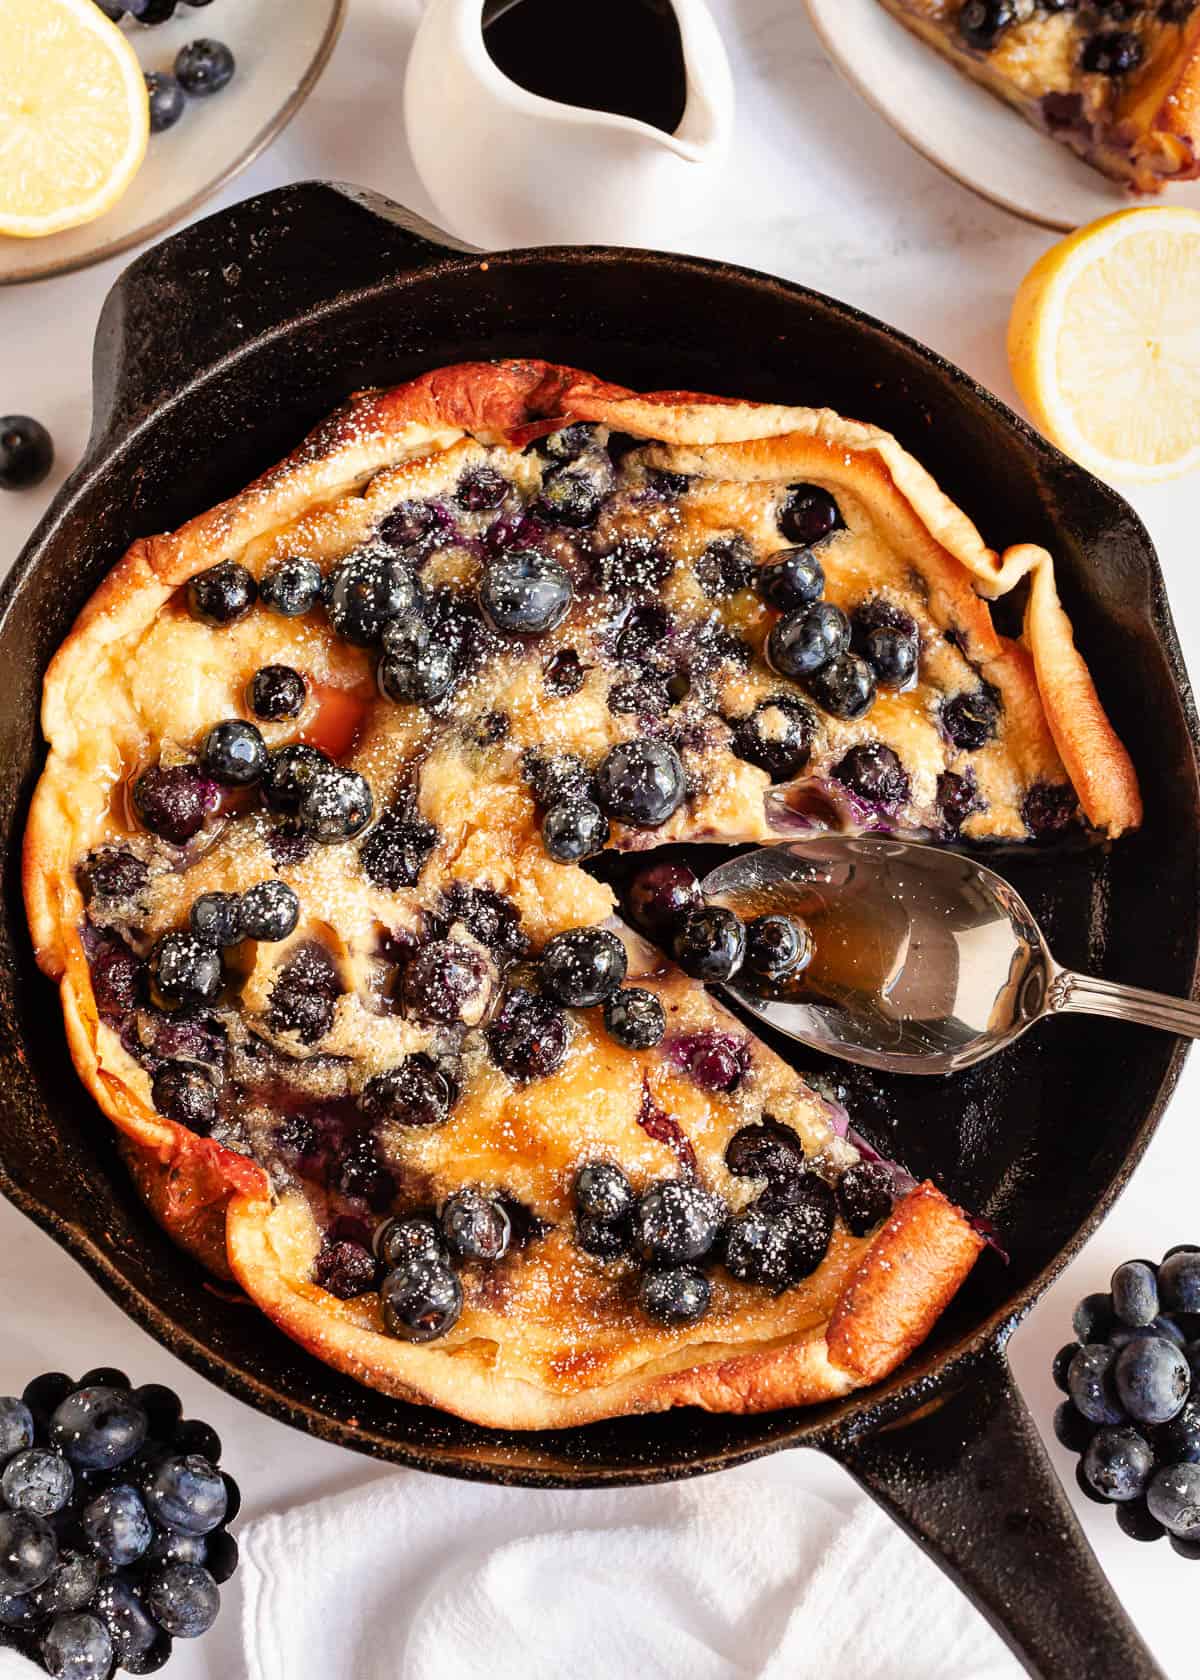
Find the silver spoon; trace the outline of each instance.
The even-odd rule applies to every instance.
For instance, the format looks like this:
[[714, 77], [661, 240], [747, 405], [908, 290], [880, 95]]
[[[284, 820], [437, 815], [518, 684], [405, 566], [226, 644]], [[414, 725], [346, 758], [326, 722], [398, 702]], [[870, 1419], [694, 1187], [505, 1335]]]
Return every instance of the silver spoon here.
[[945, 1074], [987, 1058], [1046, 1017], [1066, 1013], [1096, 1014], [1200, 1038], [1200, 1004], [1068, 971], [1056, 962], [1028, 908], [1005, 880], [965, 855], [880, 837], [852, 838], [829, 836], [765, 847], [718, 866], [703, 881], [704, 894], [747, 918], [771, 912], [799, 914], [809, 923], [815, 939], [813, 961], [798, 983], [766, 996], [745, 967], [727, 983], [728, 990], [753, 1014], [790, 1036], [840, 1058], [880, 1069], [919, 1074]]

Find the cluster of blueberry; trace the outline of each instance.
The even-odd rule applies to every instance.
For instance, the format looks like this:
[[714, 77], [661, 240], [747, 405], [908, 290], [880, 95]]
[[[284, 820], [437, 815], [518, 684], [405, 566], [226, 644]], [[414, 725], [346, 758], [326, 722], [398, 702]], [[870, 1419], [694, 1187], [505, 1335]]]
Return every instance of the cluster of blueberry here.
[[421, 1215], [390, 1219], [380, 1227], [375, 1236], [375, 1253], [383, 1273], [379, 1286], [381, 1315], [386, 1329], [394, 1336], [413, 1342], [426, 1342], [445, 1335], [459, 1319], [463, 1302], [462, 1286], [454, 1268], [454, 1262], [493, 1263], [503, 1258], [514, 1241], [513, 1219], [502, 1197], [468, 1187], [449, 1196], [436, 1217]]
[[236, 1482], [217, 1468], [221, 1443], [207, 1423], [183, 1420], [178, 1395], [159, 1384], [132, 1389], [123, 1372], [99, 1368], [75, 1382], [60, 1372], [34, 1378], [20, 1398], [0, 1398], [0, 1629], [63, 1680], [108, 1680], [116, 1668], [140, 1675], [158, 1671], [171, 1655], [173, 1637], [196, 1638], [211, 1626], [219, 1610], [219, 1587], [237, 1568], [237, 1545], [226, 1529], [241, 1504]]
[[1130, 1537], [1148, 1542], [1168, 1534], [1173, 1548], [1183, 1556], [1200, 1560], [1200, 1246], [1184, 1245], [1169, 1250], [1161, 1264], [1135, 1259], [1116, 1268], [1109, 1293], [1086, 1296], [1073, 1317], [1078, 1340], [1061, 1349], [1054, 1362], [1054, 1381], [1068, 1396], [1055, 1413], [1055, 1434], [1066, 1448], [1083, 1456], [1076, 1472], [1080, 1488], [1090, 1499], [1116, 1504], [1118, 1525]]
[[[210, 38], [200, 38], [183, 46], [176, 55], [172, 73], [151, 71], [144, 74], [149, 104], [151, 133], [161, 133], [174, 126], [182, 116], [189, 98], [207, 98], [221, 91], [233, 78], [236, 66], [233, 53], [226, 44]], [[171, 3], [171, 0], [148, 0], [149, 4]], [[130, 9], [129, 0], [124, 0], [125, 9]], [[107, 10], [116, 0], [108, 0]], [[194, 6], [198, 0], [186, 0]]]
[[638, 827], [662, 827], [681, 805], [687, 794], [687, 774], [677, 749], [666, 740], [639, 738], [612, 747], [593, 772], [573, 753], [548, 758], [528, 753], [522, 769], [543, 815], [542, 836], [548, 853], [558, 861], [573, 863], [593, 856], [603, 849], [610, 836], [610, 819]]
[[680, 862], [664, 859], [649, 865], [634, 878], [628, 896], [629, 911], [636, 923], [669, 950], [686, 974], [709, 983], [723, 983], [744, 967], [766, 986], [796, 979], [811, 963], [814, 947], [811, 931], [802, 918], [776, 913], [760, 916], [745, 923], [735, 912], [723, 906], [707, 904], [694, 871]]
[[[1048, 13], [1081, 12], [1098, 27], [1084, 38], [1079, 63], [1084, 72], [1114, 77], [1127, 74], [1139, 68], [1145, 58], [1145, 43], [1136, 31], [1102, 27], [1114, 23], [1133, 22], [1154, 15], [1164, 22], [1184, 23], [1195, 8], [1195, 0], [1036, 0], [1037, 9]], [[1031, 14], [1018, 0], [966, 0], [959, 14], [959, 29], [967, 45], [980, 51], [991, 51], [1006, 32]]]

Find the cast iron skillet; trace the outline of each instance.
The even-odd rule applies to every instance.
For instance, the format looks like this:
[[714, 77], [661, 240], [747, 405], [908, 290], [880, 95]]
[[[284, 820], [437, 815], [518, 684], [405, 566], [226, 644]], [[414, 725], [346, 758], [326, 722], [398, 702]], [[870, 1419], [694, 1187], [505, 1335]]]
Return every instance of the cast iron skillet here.
[[0, 806], [7, 858], [0, 963], [0, 1188], [69, 1250], [138, 1321], [203, 1373], [279, 1419], [389, 1461], [485, 1481], [546, 1486], [629, 1484], [699, 1474], [793, 1444], [817, 1447], [838, 1458], [965, 1588], [1034, 1674], [1054, 1680], [1142, 1680], [1158, 1672], [1107, 1586], [1057, 1483], [1003, 1358], [1010, 1331], [1110, 1206], [1144, 1149], [1180, 1071], [1182, 1047], [1151, 1031], [1069, 1017], [954, 1080], [856, 1080], [849, 1102], [871, 1137], [1001, 1227], [1010, 1264], [989, 1252], [930, 1342], [896, 1377], [865, 1395], [815, 1409], [736, 1419], [689, 1411], [533, 1435], [484, 1430], [365, 1390], [298, 1350], [256, 1310], [217, 1288], [152, 1222], [68, 1064], [55, 997], [33, 964], [20, 900], [18, 858], [27, 800], [43, 756], [36, 723], [42, 671], [84, 600], [134, 536], [170, 528], [248, 482], [352, 389], [467, 357], [538, 353], [641, 388], [677, 387], [820, 406], [889, 426], [1001, 547], [1017, 538], [1045, 541], [1059, 556], [1062, 593], [1115, 720], [1141, 771], [1148, 809], [1142, 833], [1103, 851], [1005, 862], [1065, 962], [1183, 995], [1193, 992], [1198, 950], [1196, 717], [1154, 554], [1131, 510], [945, 361], [852, 309], [769, 277], [700, 260], [602, 248], [464, 254], [392, 203], [343, 187], [307, 183], [250, 200], [174, 236], [129, 267], [105, 303], [95, 346], [95, 425], [86, 456], [33, 537], [0, 596]]

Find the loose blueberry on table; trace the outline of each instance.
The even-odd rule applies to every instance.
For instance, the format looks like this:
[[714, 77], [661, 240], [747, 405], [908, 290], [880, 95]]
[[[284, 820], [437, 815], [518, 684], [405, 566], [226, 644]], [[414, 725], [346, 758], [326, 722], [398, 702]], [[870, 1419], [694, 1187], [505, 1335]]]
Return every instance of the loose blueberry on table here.
[[1116, 1504], [1118, 1526], [1131, 1538], [1149, 1542], [1167, 1535], [1177, 1553], [1186, 1558], [1200, 1557], [1200, 1342], [1192, 1341], [1200, 1308], [1200, 1246], [1183, 1245], [1169, 1251], [1160, 1264], [1138, 1258], [1116, 1268], [1109, 1292], [1086, 1297], [1076, 1309], [1074, 1326], [1078, 1340], [1062, 1347], [1053, 1364], [1054, 1383], [1068, 1396], [1055, 1412], [1054, 1429], [1060, 1444], [1081, 1457], [1076, 1476], [1082, 1491], [1092, 1500]]
[[122, 1371], [97, 1368], [75, 1381], [61, 1372], [49, 1372], [30, 1381], [21, 1397], [0, 1397], [0, 1642], [16, 1646], [62, 1680], [109, 1680], [115, 1670], [150, 1675], [168, 1663], [175, 1638], [201, 1636], [219, 1612], [219, 1587], [236, 1569], [237, 1547], [227, 1528], [241, 1502], [236, 1482], [218, 1468], [220, 1441], [205, 1423], [183, 1420], [178, 1395], [159, 1384], [134, 1389]]

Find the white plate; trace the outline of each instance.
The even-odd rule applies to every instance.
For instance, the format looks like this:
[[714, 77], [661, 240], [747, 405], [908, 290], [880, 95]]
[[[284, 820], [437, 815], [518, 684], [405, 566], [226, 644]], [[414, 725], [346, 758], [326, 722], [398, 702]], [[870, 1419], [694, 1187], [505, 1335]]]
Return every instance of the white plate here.
[[983, 87], [969, 79], [885, 11], [879, 0], [805, 0], [812, 23], [832, 61], [852, 86], [913, 147], [955, 179], [982, 196], [1028, 220], [1053, 229], [1068, 231], [1112, 212], [1141, 203], [1171, 203], [1200, 208], [1200, 181], [1168, 188], [1155, 199], [1135, 195], [1082, 162], [1068, 148], [1040, 132]]
[[85, 267], [152, 238], [192, 211], [255, 157], [285, 125], [309, 93], [334, 47], [348, 0], [217, 0], [201, 8], [180, 4], [172, 21], [155, 27], [123, 24], [145, 70], [170, 71], [180, 46], [200, 37], [218, 38], [230, 47], [236, 59], [236, 75], [223, 91], [206, 99], [190, 100], [179, 123], [162, 134], [151, 134], [146, 159], [126, 194], [111, 210], [89, 224], [41, 239], [0, 238], [0, 285], [35, 280]]

